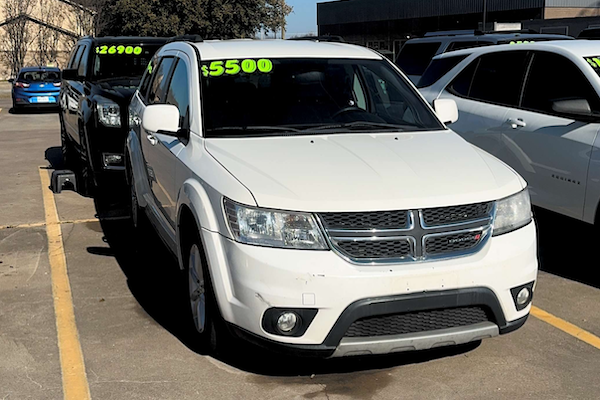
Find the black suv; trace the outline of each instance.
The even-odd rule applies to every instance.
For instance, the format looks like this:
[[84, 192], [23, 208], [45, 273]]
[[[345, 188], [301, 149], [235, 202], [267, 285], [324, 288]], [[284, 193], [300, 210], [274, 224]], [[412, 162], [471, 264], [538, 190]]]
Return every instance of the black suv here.
[[83, 194], [92, 194], [95, 187], [102, 183], [117, 177], [124, 177], [124, 165], [123, 152], [129, 124], [128, 105], [152, 57], [159, 48], [170, 39], [167, 38], [129, 37], [84, 37], [78, 41], [72, 53], [68, 64], [62, 75], [62, 86], [59, 99], [62, 147], [65, 166], [75, 172], [78, 180], [79, 191]]

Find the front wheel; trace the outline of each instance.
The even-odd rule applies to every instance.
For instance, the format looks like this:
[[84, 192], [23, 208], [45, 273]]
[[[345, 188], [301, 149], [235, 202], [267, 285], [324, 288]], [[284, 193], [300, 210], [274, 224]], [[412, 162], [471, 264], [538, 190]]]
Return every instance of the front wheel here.
[[191, 312], [191, 318], [197, 339], [198, 343], [203, 350], [216, 354], [221, 353], [222, 346], [226, 336], [226, 331], [218, 307], [215, 295], [202, 248], [200, 244], [200, 240], [197, 236], [189, 247], [187, 261], [186, 271], [188, 287], [189, 308]]

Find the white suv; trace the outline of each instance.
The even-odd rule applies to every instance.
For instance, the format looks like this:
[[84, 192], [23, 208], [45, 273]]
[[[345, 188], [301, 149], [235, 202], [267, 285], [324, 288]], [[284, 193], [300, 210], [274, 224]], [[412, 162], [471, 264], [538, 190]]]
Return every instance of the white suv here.
[[155, 55], [130, 106], [131, 128], [126, 148], [127, 174], [132, 190], [132, 216], [138, 226], [145, 215], [175, 255], [188, 280], [191, 312], [200, 341], [215, 346], [220, 335], [232, 333], [264, 346], [322, 357], [388, 353], [464, 343], [506, 333], [523, 326], [528, 315], [537, 274], [536, 233], [525, 181], [503, 163], [466, 142], [442, 124], [456, 120], [456, 105], [450, 101], [435, 102], [438, 117], [399, 70], [382, 56], [365, 48], [333, 42], [228, 40], [168, 43]]
[[460, 118], [451, 128], [467, 140], [502, 160], [515, 169], [528, 182], [533, 204], [589, 223], [595, 223], [599, 221], [600, 187], [600, 85], [600, 44], [596, 41], [577, 40], [515, 45], [506, 45], [452, 52], [435, 58], [418, 85], [427, 100], [452, 99], [458, 104]]

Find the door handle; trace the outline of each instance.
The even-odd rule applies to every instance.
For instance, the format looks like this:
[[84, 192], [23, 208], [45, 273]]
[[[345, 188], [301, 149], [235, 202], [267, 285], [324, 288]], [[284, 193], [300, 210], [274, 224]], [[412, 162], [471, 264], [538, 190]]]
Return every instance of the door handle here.
[[154, 146], [158, 143], [158, 139], [154, 136], [151, 134], [147, 134], [147, 139], [150, 143], [153, 147]]
[[524, 120], [520, 118], [516, 119], [512, 118], [507, 120], [507, 122], [511, 127], [513, 129], [525, 128], [527, 125], [525, 121], [524, 123]]

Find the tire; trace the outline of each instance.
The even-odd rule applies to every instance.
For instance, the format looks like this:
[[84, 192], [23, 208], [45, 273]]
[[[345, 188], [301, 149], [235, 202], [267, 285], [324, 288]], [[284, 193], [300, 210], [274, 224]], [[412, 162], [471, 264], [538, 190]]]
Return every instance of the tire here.
[[149, 228], [149, 224], [146, 217], [144, 208], [140, 207], [135, 186], [135, 179], [129, 156], [126, 159], [126, 174], [127, 182], [130, 188], [130, 222], [136, 232], [136, 238], [145, 233], [147, 228]]
[[63, 158], [63, 165], [65, 169], [73, 170], [74, 164], [74, 151], [72, 143], [68, 137], [67, 138], [66, 130], [64, 126], [64, 122], [62, 116], [60, 117], [61, 133], [61, 147]]
[[201, 350], [214, 355], [223, 355], [226, 341], [230, 339], [219, 310], [203, 250], [198, 234], [195, 234], [193, 239], [189, 243], [184, 259], [186, 266], [184, 270], [188, 291], [188, 308], [193, 331], [194, 342], [198, 344]]

